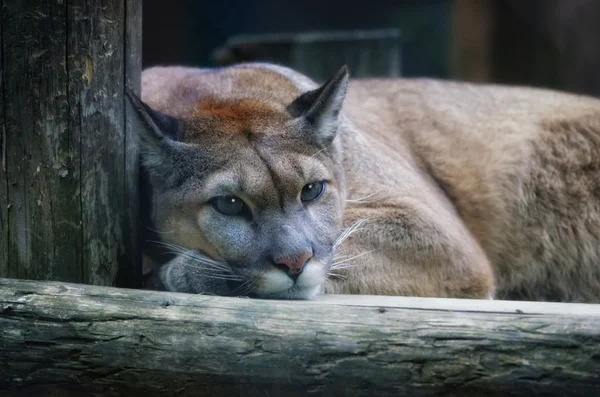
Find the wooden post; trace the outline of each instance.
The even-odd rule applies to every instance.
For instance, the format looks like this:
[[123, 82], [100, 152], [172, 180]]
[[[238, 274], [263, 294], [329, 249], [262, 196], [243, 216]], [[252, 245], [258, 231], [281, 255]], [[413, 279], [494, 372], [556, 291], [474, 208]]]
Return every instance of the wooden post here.
[[490, 82], [493, 74], [492, 59], [494, 24], [494, 3], [490, 0], [454, 0], [452, 16], [452, 78], [473, 82]]
[[600, 68], [600, 54], [598, 43], [600, 32], [600, 2], [585, 0], [503, 0], [497, 2], [497, 8], [501, 10], [497, 24], [499, 29], [496, 48], [499, 65], [496, 80], [517, 84], [532, 84], [569, 91], [575, 93], [600, 97], [600, 80], [598, 72]]
[[0, 125], [2, 129], [2, 168], [0, 172], [0, 228], [2, 235], [0, 246], [0, 276], [28, 279], [59, 280], [105, 285], [132, 285], [138, 257], [136, 237], [137, 215], [137, 158], [136, 147], [125, 108], [124, 85], [128, 84], [139, 93], [141, 68], [141, 1], [131, 0], [2, 0], [0, 27], [2, 64]]
[[3, 34], [4, 8], [3, 6], [4, 0], [0, 0], [0, 276], [9, 274], [8, 269], [8, 213], [9, 209], [8, 204], [8, 181], [6, 177], [6, 129], [4, 113], [5, 106], [4, 99], [4, 55]]
[[216, 297], [58, 283], [0, 279], [0, 395], [7, 397], [28, 396], [235, 396], [463, 396], [467, 397], [550, 396], [590, 397], [600, 395], [600, 305], [369, 296], [322, 296], [318, 301], [280, 301]]

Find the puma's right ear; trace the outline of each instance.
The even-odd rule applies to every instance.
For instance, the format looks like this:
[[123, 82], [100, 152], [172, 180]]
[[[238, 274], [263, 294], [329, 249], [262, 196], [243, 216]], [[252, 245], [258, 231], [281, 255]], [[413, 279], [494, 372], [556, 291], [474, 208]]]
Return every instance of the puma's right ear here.
[[150, 152], [158, 150], [164, 145], [165, 141], [176, 139], [179, 134], [179, 126], [177, 120], [169, 116], [156, 111], [152, 109], [141, 100], [129, 87], [125, 87], [126, 95], [139, 120], [141, 123], [140, 128], [137, 128], [141, 146], [142, 152]]
[[153, 110], [147, 105], [130, 89], [126, 87], [126, 95], [130, 104], [137, 116], [138, 121], [134, 128], [139, 138], [140, 157], [142, 165], [148, 170], [151, 176], [157, 177], [157, 180], [169, 180], [174, 178], [176, 161], [180, 152], [180, 144], [177, 140], [180, 135], [179, 123], [176, 119]]

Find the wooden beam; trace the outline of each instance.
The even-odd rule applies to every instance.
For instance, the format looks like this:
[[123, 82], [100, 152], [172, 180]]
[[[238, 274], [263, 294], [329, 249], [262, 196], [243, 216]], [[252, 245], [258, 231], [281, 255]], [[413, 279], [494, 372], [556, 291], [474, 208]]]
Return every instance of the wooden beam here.
[[[137, 229], [140, 224], [140, 194], [138, 190], [139, 184], [139, 160], [138, 145], [134, 126], [137, 121], [135, 111], [126, 106], [124, 110], [125, 120], [124, 148], [125, 154], [124, 172], [125, 180], [123, 193], [126, 215], [122, 224], [124, 228], [122, 237], [123, 241], [123, 250], [127, 257], [122, 259], [120, 264], [121, 276], [116, 279], [114, 284], [121, 287], [141, 288], [142, 284], [142, 250], [141, 239]], [[124, 64], [126, 85], [136, 93], [141, 94], [142, 46], [142, 1], [134, 0], [125, 0], [125, 17], [126, 21], [125, 32], [125, 57]], [[130, 103], [123, 97], [126, 104]]]
[[454, 0], [452, 15], [452, 78], [473, 82], [491, 82], [493, 75], [492, 58], [494, 26], [494, 1], [488, 0]]
[[236, 395], [257, 396], [351, 395], [356, 396], [587, 396], [600, 395], [600, 305], [457, 300], [424, 298], [338, 296], [324, 296], [316, 301], [275, 301], [216, 297], [90, 286], [52, 282], [38, 282], [0, 279], [0, 395], [105, 396], [129, 395], [160, 396]]
[[0, 276], [32, 279], [80, 282], [102, 285], [130, 285], [135, 276], [133, 270], [138, 256], [134, 242], [137, 223], [137, 152], [132, 150], [134, 139], [127, 125], [129, 115], [125, 111], [124, 87], [126, 82], [139, 91], [141, 71], [140, 50], [141, 1], [70, 0], [66, 1], [22, 0], [2, 0], [0, 8], [0, 38], [2, 63], [0, 85], [0, 129], [2, 133], [2, 166], [0, 170]]
[[504, 0], [498, 3], [501, 7], [497, 47], [500, 65], [498, 78], [507, 83], [533, 85], [554, 88], [575, 93], [600, 97], [600, 79], [597, 74], [600, 67], [600, 55], [597, 38], [600, 34], [600, 2], [585, 0]]
[[3, 29], [4, 13], [2, 4], [2, 0], [0, 0], [0, 276], [8, 276], [9, 271], [8, 266], [8, 213], [9, 209], [8, 194], [8, 181], [6, 171], [6, 138], [4, 110], [5, 109], [4, 96], [4, 68], [3, 45], [2, 41], [3, 37]]

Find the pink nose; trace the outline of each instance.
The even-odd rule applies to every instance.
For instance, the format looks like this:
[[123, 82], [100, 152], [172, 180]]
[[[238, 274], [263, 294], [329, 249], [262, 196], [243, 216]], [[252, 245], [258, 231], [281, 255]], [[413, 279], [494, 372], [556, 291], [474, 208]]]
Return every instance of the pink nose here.
[[284, 266], [288, 268], [291, 274], [299, 274], [302, 270], [304, 266], [312, 257], [312, 252], [306, 252], [296, 258], [282, 257], [275, 262], [279, 265], [283, 267]]

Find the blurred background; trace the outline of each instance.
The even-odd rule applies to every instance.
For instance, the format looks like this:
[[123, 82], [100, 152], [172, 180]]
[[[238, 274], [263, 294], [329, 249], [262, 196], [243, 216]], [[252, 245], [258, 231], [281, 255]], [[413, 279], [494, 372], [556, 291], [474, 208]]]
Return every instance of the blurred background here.
[[536, 86], [600, 96], [600, 0], [288, 0], [269, 0], [255, 1], [233, 0], [208, 1], [194, 0], [144, 0], [143, 31], [143, 66], [178, 64], [198, 66], [217, 66], [249, 61], [268, 61], [290, 66], [319, 81], [326, 79], [346, 62], [355, 77], [381, 77], [386, 76], [427, 77]]

